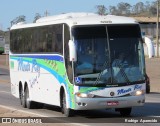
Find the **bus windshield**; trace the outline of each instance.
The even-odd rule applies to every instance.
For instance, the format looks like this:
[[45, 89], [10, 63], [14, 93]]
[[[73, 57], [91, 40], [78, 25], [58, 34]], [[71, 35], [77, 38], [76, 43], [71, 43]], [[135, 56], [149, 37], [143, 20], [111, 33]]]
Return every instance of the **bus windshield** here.
[[74, 66], [75, 68], [75, 83], [77, 84], [90, 85], [94, 85], [98, 86], [103, 85], [114, 85], [131, 84], [139, 82], [144, 82], [145, 68], [143, 47], [141, 39], [140, 30], [138, 25], [110, 25], [108, 26], [91, 26], [85, 27], [87, 26], [75, 27], [73, 30], [74, 42], [75, 40], [77, 51], [77, 61]]

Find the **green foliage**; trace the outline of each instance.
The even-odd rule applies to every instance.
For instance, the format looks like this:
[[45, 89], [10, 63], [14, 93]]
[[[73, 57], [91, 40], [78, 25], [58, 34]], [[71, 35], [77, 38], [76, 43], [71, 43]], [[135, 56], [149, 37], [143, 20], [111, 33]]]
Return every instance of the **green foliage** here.
[[1, 29], [0, 32], [0, 36], [4, 36], [4, 33]]
[[11, 21], [11, 25], [12, 25], [16, 24], [20, 22], [25, 22], [26, 18], [25, 20], [26, 17], [23, 15], [21, 15], [17, 17]]
[[134, 16], [156, 16], [157, 10], [157, 1], [152, 2], [148, 1], [144, 2], [145, 3], [141, 2], [138, 2], [134, 5], [130, 5], [129, 3], [125, 2], [121, 2], [116, 5], [118, 6], [110, 6], [107, 8], [103, 5], [97, 5], [96, 8], [98, 10], [95, 12], [101, 15], [105, 15], [106, 13], [106, 11], [107, 9], [109, 14], [118, 15], [122, 15], [129, 16], [127, 15]]
[[107, 13], [106, 14], [107, 8], [103, 5], [98, 5], [96, 6], [97, 10], [97, 13], [100, 15], [106, 15]]
[[33, 23], [35, 23], [40, 17], [41, 19], [41, 15], [38, 13], [36, 13], [34, 19]]

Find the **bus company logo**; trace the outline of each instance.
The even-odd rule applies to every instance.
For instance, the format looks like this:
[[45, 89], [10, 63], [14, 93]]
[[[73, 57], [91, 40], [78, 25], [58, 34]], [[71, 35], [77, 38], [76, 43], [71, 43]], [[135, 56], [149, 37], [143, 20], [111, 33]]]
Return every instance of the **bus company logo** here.
[[115, 94], [112, 90], [110, 93], [110, 96], [114, 96]]
[[40, 67], [38, 65], [36, 60], [34, 58], [32, 61], [32, 67], [29, 62], [24, 62], [23, 58], [19, 58], [21, 59], [18, 59], [18, 71], [31, 72], [29, 71], [33, 72], [38, 73], [38, 76], [40, 76]]
[[126, 89], [121, 89], [117, 90], [117, 95], [124, 94], [131, 92], [132, 89], [130, 88]]
[[19, 58], [21, 59], [18, 59], [18, 71], [24, 71], [25, 72], [30, 71], [30, 66], [29, 62], [25, 63], [23, 62], [23, 58]]
[[142, 85], [135, 85], [134, 88], [134, 90], [137, 90], [140, 89], [138, 90], [142, 89]]

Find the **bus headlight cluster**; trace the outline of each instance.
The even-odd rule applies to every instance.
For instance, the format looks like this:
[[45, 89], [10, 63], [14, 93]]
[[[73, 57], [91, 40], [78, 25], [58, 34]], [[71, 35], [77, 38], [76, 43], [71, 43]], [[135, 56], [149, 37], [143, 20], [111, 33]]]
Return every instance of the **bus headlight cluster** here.
[[78, 92], [77, 94], [76, 92], [76, 96], [82, 98], [93, 98], [95, 96], [92, 94], [82, 93]]
[[131, 95], [138, 96], [145, 94], [145, 91], [143, 90], [138, 90], [136, 91], [131, 93]]

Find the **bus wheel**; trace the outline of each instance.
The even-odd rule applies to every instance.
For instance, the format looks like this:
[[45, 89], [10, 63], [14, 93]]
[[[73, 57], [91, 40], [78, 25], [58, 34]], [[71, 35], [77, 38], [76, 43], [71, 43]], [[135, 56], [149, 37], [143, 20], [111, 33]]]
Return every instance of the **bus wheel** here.
[[63, 93], [62, 102], [62, 107], [61, 105], [62, 109], [62, 113], [67, 117], [69, 117], [73, 116], [73, 110], [72, 110], [68, 108], [67, 109], [66, 102], [66, 97], [65, 93]]
[[120, 108], [119, 110], [121, 115], [125, 117], [130, 116], [132, 110], [131, 106], [130, 108]]
[[29, 109], [31, 109], [35, 107], [34, 102], [32, 101], [30, 101], [29, 92], [29, 90], [27, 86], [25, 90], [25, 95], [26, 107]]
[[20, 99], [20, 102], [23, 107], [26, 108], [26, 102], [24, 94], [22, 87], [20, 91], [20, 97], [19, 95]]
[[22, 101], [23, 97], [23, 92], [22, 87], [19, 92], [19, 97], [20, 103], [22, 106], [23, 99]]

